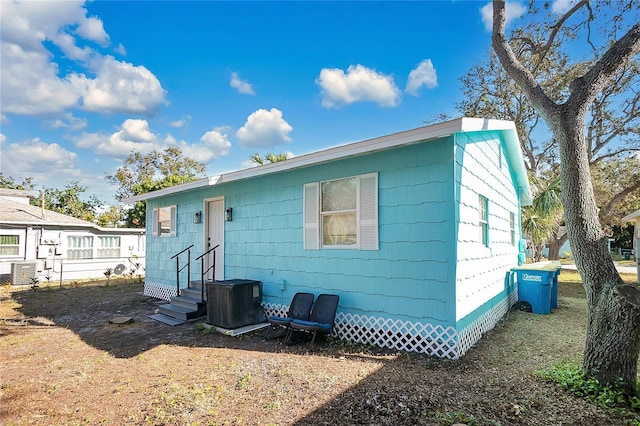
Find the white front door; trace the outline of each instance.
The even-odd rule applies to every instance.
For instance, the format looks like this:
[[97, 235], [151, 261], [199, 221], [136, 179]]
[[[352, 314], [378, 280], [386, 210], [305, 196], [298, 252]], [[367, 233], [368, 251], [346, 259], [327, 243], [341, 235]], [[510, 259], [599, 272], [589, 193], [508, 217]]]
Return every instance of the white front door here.
[[[206, 225], [207, 227], [206, 232], [205, 251], [219, 245], [215, 252], [215, 280], [224, 280], [224, 198], [219, 198], [207, 201], [206, 215]], [[207, 256], [207, 262], [205, 262], [205, 268], [211, 267], [213, 256]], [[213, 270], [209, 270], [206, 279], [210, 280], [213, 279]]]

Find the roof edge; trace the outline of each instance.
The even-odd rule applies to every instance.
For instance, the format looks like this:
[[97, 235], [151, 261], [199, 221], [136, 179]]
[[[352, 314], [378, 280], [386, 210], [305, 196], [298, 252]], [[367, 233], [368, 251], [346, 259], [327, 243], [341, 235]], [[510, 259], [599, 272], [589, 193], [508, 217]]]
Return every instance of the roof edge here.
[[634, 220], [635, 219], [639, 219], [640, 217], [640, 210], [638, 210], [626, 216], [621, 219], [621, 222], [629, 222]]
[[[352, 143], [345, 144], [298, 156], [282, 161], [221, 174], [142, 194], [122, 200], [125, 203], [132, 203], [161, 197], [189, 190], [197, 189], [218, 184], [231, 182], [268, 174], [285, 171], [328, 162], [334, 160], [392, 148], [447, 136], [455, 133], [488, 130], [493, 130], [513, 132], [513, 136], [519, 149], [518, 135], [513, 121], [468, 117], [461, 117], [447, 121]], [[524, 178], [522, 183], [522, 171], [517, 169], [518, 183], [525, 194], [531, 194], [525, 170]], [[524, 164], [521, 153], [519, 157], [523, 171]], [[515, 154], [509, 151], [509, 155]]]

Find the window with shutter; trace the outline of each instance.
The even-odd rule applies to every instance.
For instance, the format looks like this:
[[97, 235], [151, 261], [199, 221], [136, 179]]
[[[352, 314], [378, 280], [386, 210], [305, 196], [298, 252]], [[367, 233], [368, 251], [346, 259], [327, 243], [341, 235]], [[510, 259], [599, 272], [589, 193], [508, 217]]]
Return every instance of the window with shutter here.
[[307, 183], [304, 188], [304, 249], [335, 248], [341, 248], [365, 250], [378, 250], [378, 186], [377, 173], [369, 174], [328, 181]]
[[152, 235], [162, 237], [175, 236], [176, 234], [177, 210], [176, 205], [153, 209]]

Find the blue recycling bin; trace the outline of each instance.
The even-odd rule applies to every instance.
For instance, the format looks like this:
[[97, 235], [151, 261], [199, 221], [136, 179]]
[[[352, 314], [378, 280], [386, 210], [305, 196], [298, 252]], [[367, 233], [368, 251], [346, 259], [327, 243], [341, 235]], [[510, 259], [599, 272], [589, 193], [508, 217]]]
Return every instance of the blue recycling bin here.
[[516, 274], [518, 286], [518, 297], [520, 301], [530, 303], [533, 313], [540, 314], [549, 314], [552, 308], [557, 307], [557, 277], [559, 268], [551, 267], [548, 262], [529, 264], [513, 268], [512, 269]]
[[551, 309], [556, 309], [558, 306], [558, 278], [561, 272], [561, 268], [559, 265], [555, 271], [553, 278], [551, 296]]

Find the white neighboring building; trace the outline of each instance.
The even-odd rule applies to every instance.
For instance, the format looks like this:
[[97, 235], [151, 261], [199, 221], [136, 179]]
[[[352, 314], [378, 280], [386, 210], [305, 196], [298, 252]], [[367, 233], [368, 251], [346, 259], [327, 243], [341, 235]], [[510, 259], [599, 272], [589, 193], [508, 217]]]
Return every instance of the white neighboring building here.
[[640, 279], [640, 252], [639, 254], [640, 246], [640, 210], [638, 210], [621, 219], [623, 223], [629, 222], [633, 222], [634, 226], [633, 245], [633, 253], [635, 257], [637, 265], [637, 271], [639, 281]]
[[29, 191], [16, 190], [0, 188], [0, 284], [29, 285], [32, 277], [38, 277], [42, 281], [46, 281], [48, 276], [52, 283], [63, 281], [105, 277], [104, 272], [109, 268], [120, 274], [128, 274], [135, 268], [135, 275], [143, 275], [145, 267], [145, 230], [126, 228], [102, 228], [93, 223], [30, 205], [29, 197], [34, 195]]

